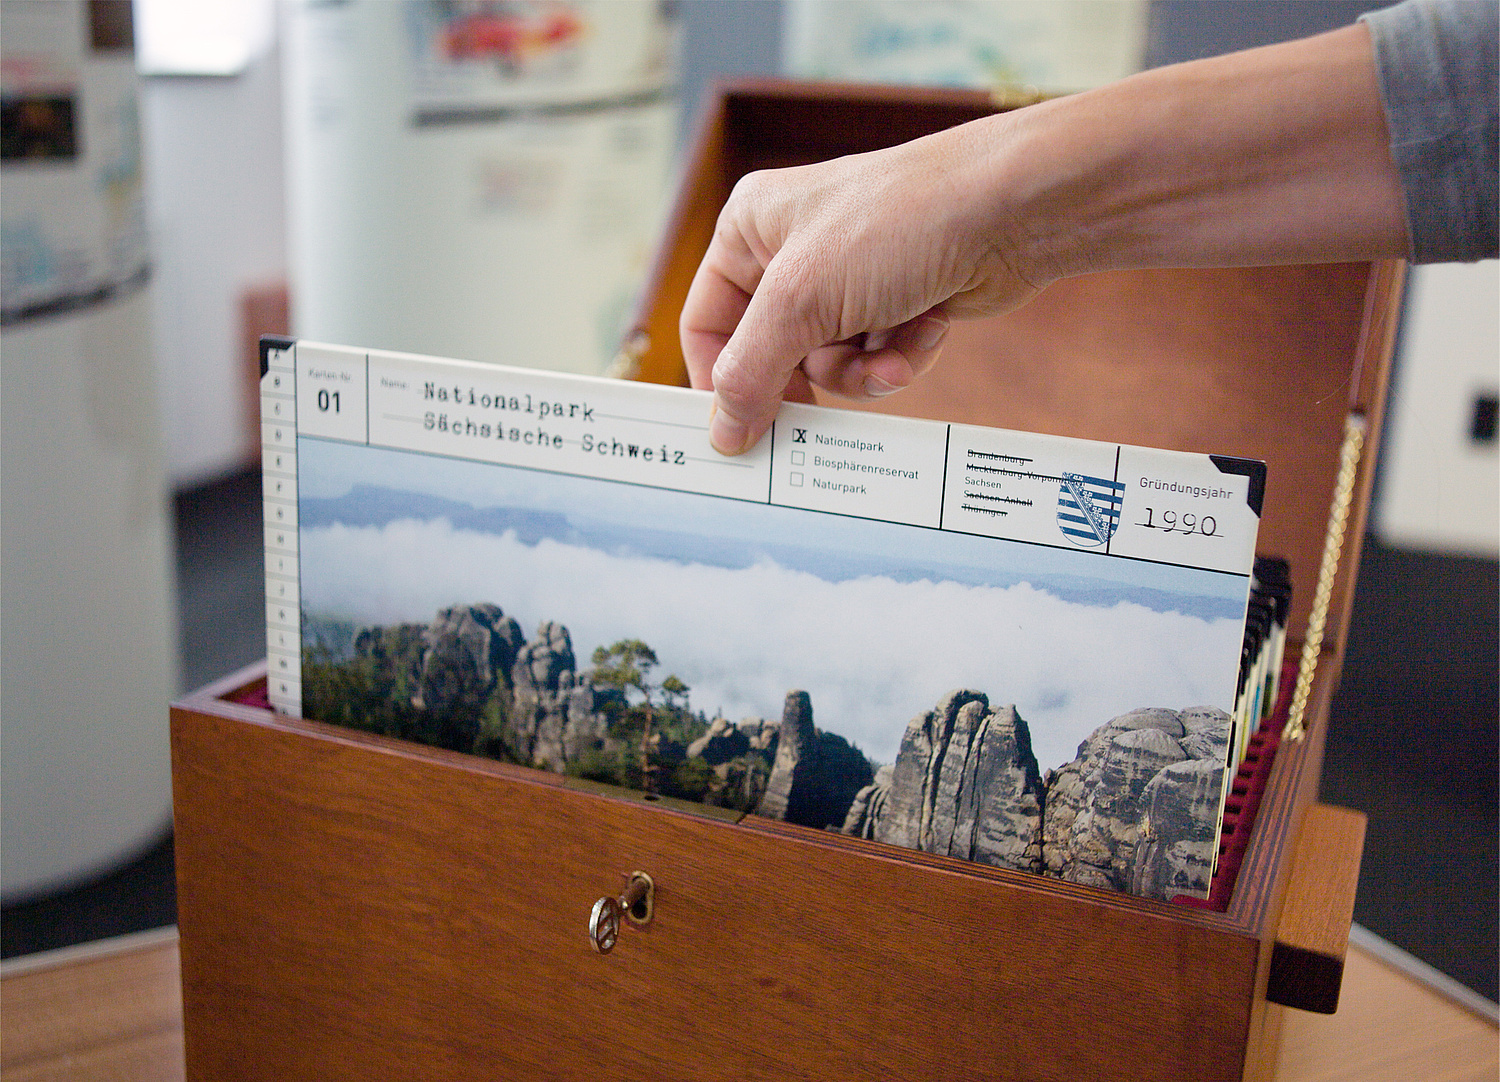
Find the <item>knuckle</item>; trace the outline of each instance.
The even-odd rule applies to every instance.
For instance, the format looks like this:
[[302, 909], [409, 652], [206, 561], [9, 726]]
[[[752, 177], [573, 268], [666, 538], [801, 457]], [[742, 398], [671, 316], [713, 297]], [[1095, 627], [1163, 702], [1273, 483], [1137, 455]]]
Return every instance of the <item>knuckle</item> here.
[[757, 201], [774, 183], [775, 171], [762, 169], [749, 172], [741, 176], [733, 186], [728, 202], [734, 204]]
[[830, 278], [828, 261], [814, 246], [790, 245], [782, 249], [762, 280], [761, 290], [781, 319], [812, 334], [827, 329], [834, 284]]
[[760, 388], [757, 381], [736, 356], [725, 350], [714, 367], [713, 380], [715, 395], [730, 414], [738, 419], [747, 420], [760, 411], [765, 392]]

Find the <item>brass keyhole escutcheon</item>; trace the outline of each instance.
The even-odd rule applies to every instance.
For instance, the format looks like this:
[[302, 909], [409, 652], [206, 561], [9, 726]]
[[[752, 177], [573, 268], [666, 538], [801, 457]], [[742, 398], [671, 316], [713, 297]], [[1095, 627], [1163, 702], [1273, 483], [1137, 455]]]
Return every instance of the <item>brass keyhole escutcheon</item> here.
[[622, 929], [622, 919], [638, 926], [649, 925], [654, 914], [654, 882], [646, 872], [632, 872], [620, 897], [604, 897], [596, 901], [591, 912], [589, 923], [590, 942], [597, 953], [606, 954], [614, 949]]

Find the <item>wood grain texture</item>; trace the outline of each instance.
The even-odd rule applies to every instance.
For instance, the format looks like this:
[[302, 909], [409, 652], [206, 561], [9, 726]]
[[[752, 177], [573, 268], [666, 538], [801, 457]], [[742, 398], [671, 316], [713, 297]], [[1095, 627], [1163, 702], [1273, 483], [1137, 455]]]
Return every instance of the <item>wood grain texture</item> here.
[[[1289, 1082], [1492, 1082], [1497, 1073], [1497, 1034], [1494, 1024], [1471, 1014], [1356, 947], [1350, 947], [1345, 994], [1338, 1016], [1330, 1017], [1283, 1011], [1286, 1040], [1270, 1057], [1263, 1078]], [[58, 988], [77, 988], [76, 964], [68, 962], [34, 970], [24, 994], [11, 994], [13, 977], [3, 980], [6, 1035], [13, 1026], [35, 1031], [37, 1012], [45, 1013], [62, 1038], [48, 1043], [44, 1059], [11, 1062], [3, 1069], [6, 1082], [50, 1082], [54, 1080], [172, 1082], [184, 1078], [176, 940], [141, 949], [109, 951], [90, 961], [96, 980], [96, 994], [79, 997], [58, 995]], [[167, 1022], [160, 1034], [95, 1043], [90, 1036], [90, 1020], [100, 1015], [114, 1017], [144, 1008]], [[404, 1075], [422, 1077], [422, 1064], [413, 1061]], [[155, 960], [144, 965], [143, 952]]]
[[1285, 1082], [1392, 1082], [1494, 1082], [1500, 1075], [1500, 1036], [1495, 1025], [1441, 998], [1427, 987], [1355, 947], [1347, 955], [1344, 991], [1337, 1015], [1329, 1016], [1286, 1010], [1277, 1077]]
[[[346, 1078], [406, 1076], [417, 1062], [424, 1077], [751, 1078], [766, 1077], [1269, 1078], [1293, 1015], [1265, 1000], [1277, 925], [1309, 904], [1288, 873], [1306, 809], [1314, 798], [1355, 573], [1372, 457], [1360, 477], [1353, 543], [1343, 563], [1304, 740], [1281, 748], [1228, 915], [1201, 914], [752, 819], [736, 826], [568, 788], [548, 776], [200, 700], [172, 715], [189, 1077]], [[1400, 291], [1401, 264], [1101, 274], [1057, 284], [1016, 314], [954, 327], [943, 365], [921, 384], [877, 407], [919, 416], [1266, 459], [1270, 467], [1260, 549], [1288, 555], [1300, 590], [1292, 628], [1306, 621], [1347, 410], [1364, 410], [1377, 434]], [[705, 119], [638, 317], [642, 379], [682, 382], [676, 318], [723, 201], [743, 173], [889, 145], [992, 111], [984, 96], [971, 92], [755, 82], [728, 89]], [[649, 930], [627, 929], [612, 956], [594, 956], [584, 935], [589, 907], [638, 867], [656, 878], [658, 917]]]
[[1226, 915], [1256, 932], [1261, 943], [1256, 990], [1253, 1002], [1245, 1082], [1259, 1082], [1272, 1076], [1284, 1009], [1265, 998], [1277, 931], [1290, 877], [1289, 872], [1303, 814], [1316, 798], [1331, 700], [1338, 683], [1338, 659], [1327, 650], [1312, 689], [1307, 715], [1309, 728], [1302, 741], [1284, 741], [1278, 749]]
[[[188, 1078], [392, 1078], [419, 1061], [425, 1078], [513, 1077], [682, 1078], [886, 1077], [1107, 1080], [1241, 1077], [1258, 944], [1211, 915], [1185, 916], [1169, 907], [1012, 886], [961, 867], [926, 867], [817, 839], [768, 833], [530, 781], [491, 764], [330, 736], [313, 726], [271, 716], [251, 723], [198, 708], [173, 710], [173, 742]], [[589, 907], [637, 868], [656, 879], [656, 919], [647, 930], [628, 928], [611, 956], [594, 955], [585, 936]]]
[[1347, 526], [1345, 550], [1330, 604], [1327, 627], [1332, 649], [1339, 658], [1344, 655], [1354, 603], [1355, 588], [1370, 508], [1397, 334], [1399, 329], [1407, 267], [1403, 260], [1374, 263], [1366, 294], [1359, 344], [1350, 379], [1350, 409], [1364, 414], [1368, 427]]
[[[1370, 424], [1370, 447], [1378, 440], [1405, 265], [1390, 261], [1372, 264], [1120, 272], [1060, 281], [1015, 313], [954, 326], [941, 365], [900, 396], [853, 407], [1105, 440], [1249, 456], [1268, 462], [1268, 482], [1258, 550], [1288, 556], [1297, 589], [1290, 623], [1296, 638], [1305, 625], [1321, 555], [1346, 413], [1358, 409]], [[969, 91], [861, 87], [760, 80], [726, 86], [692, 154], [659, 260], [677, 274], [659, 273], [644, 301], [661, 326], [681, 308], [691, 274], [708, 243], [720, 203], [738, 177], [753, 169], [796, 164], [889, 145], [993, 112], [984, 95]], [[1308, 739], [1282, 748], [1230, 911], [1238, 923], [1258, 929], [1266, 954], [1259, 969], [1265, 977], [1301, 810], [1316, 796], [1327, 718], [1347, 626], [1374, 463], [1370, 453], [1361, 466], [1350, 531], [1330, 610], [1331, 633], [1313, 690]], [[655, 333], [642, 371], [646, 378], [680, 383], [683, 363], [675, 334]]]
[[7, 1082], [135, 1080], [139, 1082], [170, 1082], [183, 1078], [180, 986], [176, 943], [170, 943], [78, 960], [0, 980], [0, 1070]]
[[1281, 1005], [1327, 1014], [1337, 1010], [1367, 820], [1362, 813], [1317, 803], [1307, 808], [1298, 840], [1276, 938], [1266, 997]]

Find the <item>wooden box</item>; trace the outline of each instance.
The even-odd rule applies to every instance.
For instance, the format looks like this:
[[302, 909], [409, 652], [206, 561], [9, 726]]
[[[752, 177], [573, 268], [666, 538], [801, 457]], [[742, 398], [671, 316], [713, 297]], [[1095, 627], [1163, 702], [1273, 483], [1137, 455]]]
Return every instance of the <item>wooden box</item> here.
[[[1297, 590], [1293, 649], [1313, 639], [1317, 675], [1303, 686], [1305, 733], [1289, 733], [1276, 753], [1226, 912], [1149, 901], [751, 817], [736, 821], [708, 810], [290, 718], [240, 702], [264, 675], [244, 672], [173, 706], [172, 733], [187, 1066], [189, 1079], [755, 1078], [1232, 1079], [1270, 1077], [1284, 1004], [1329, 1010], [1336, 999], [1362, 835], [1361, 817], [1314, 804], [1330, 700], [1338, 678], [1373, 464], [1382, 406], [1404, 267], [1387, 263], [1204, 271], [1121, 272], [1060, 282], [1013, 315], [954, 327], [943, 363], [922, 384], [875, 407], [936, 418], [1266, 459], [1269, 470], [1260, 548], [1288, 556]], [[970, 93], [756, 83], [726, 89], [704, 121], [627, 358], [643, 379], [682, 381], [675, 319], [733, 180], [750, 169], [803, 162], [900, 141], [991, 111], [987, 98]], [[626, 921], [613, 953], [595, 953], [588, 925], [597, 898], [618, 895], [636, 870], [654, 879], [653, 917], [643, 928]], [[1324, 549], [1336, 493], [1350, 497], [1336, 572]]]

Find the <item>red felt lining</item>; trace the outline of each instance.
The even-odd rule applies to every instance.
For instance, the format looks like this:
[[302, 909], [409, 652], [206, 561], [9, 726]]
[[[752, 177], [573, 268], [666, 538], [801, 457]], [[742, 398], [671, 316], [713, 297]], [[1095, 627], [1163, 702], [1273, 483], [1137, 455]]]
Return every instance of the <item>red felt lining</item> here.
[[236, 690], [224, 696], [224, 700], [247, 706], [269, 710], [273, 709], [268, 693], [268, 684], [264, 681], [258, 681], [247, 687]]
[[1280, 693], [1275, 711], [1250, 738], [1245, 755], [1232, 781], [1223, 816], [1218, 859], [1208, 897], [1202, 899], [1179, 895], [1172, 899], [1173, 903], [1221, 912], [1227, 911], [1238, 874], [1246, 853], [1257, 813], [1267, 785], [1274, 760], [1287, 719], [1298, 670], [1298, 661], [1288, 659], [1283, 666]]

